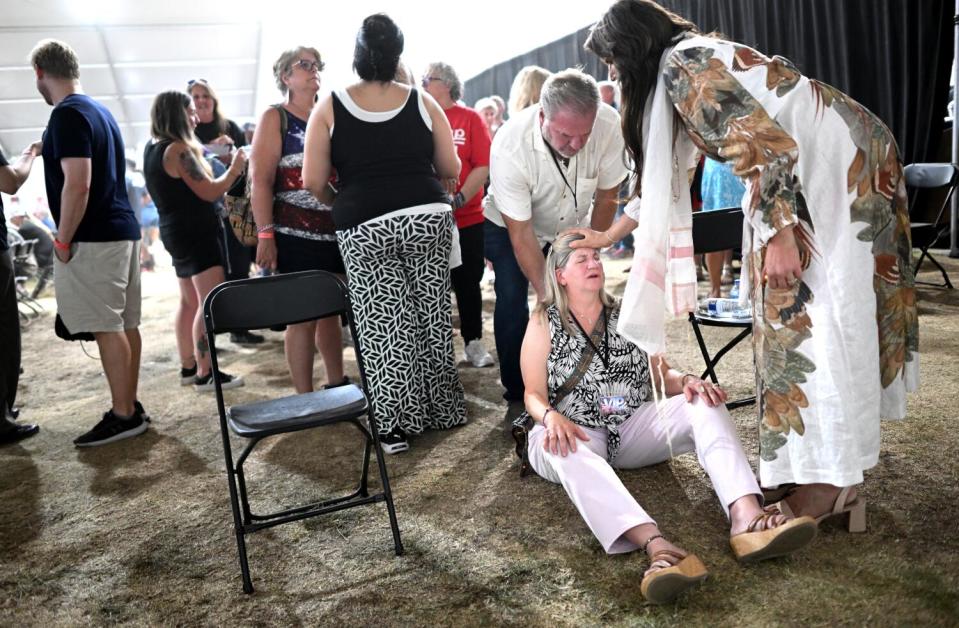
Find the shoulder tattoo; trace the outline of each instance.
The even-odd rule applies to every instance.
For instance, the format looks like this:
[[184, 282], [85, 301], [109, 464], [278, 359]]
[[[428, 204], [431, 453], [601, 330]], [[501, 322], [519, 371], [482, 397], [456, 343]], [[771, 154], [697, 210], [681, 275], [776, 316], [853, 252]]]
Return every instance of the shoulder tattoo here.
[[191, 150], [185, 148], [180, 152], [179, 159], [180, 163], [183, 168], [185, 173], [192, 179], [196, 181], [201, 181], [206, 178], [201, 166], [197, 161]]

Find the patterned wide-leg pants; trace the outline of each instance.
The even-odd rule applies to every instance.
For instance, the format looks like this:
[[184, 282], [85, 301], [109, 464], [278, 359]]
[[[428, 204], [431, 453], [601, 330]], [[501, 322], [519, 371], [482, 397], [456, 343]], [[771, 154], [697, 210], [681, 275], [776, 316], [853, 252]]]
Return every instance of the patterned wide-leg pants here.
[[452, 244], [453, 217], [450, 211], [379, 219], [336, 233], [346, 269], [353, 310], [379, 432], [384, 435], [398, 426], [410, 435], [429, 429], [443, 429], [466, 423], [464, 392], [456, 369], [452, 339], [449, 256]]

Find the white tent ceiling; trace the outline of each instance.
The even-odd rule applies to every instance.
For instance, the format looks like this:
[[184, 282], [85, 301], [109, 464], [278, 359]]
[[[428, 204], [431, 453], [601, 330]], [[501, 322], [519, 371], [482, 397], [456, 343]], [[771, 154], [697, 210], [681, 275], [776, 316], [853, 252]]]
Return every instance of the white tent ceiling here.
[[252, 0], [231, 0], [226, 3], [183, 0], [0, 0], [0, 147], [8, 157], [40, 137], [51, 110], [36, 91], [28, 54], [37, 41], [50, 37], [62, 39], [75, 48], [81, 61], [81, 81], [84, 91], [109, 107], [120, 125], [129, 151], [133, 152], [149, 138], [149, 108], [155, 94], [168, 88], [184, 89], [190, 78], [207, 78], [220, 96], [221, 110], [238, 122], [255, 119], [256, 113], [280, 98], [273, 81], [271, 66], [279, 51], [301, 43], [319, 47], [328, 66], [323, 75], [325, 89], [350, 82], [353, 38], [363, 17], [380, 10], [389, 13], [405, 31], [406, 45], [405, 60], [418, 74], [430, 60], [443, 60], [455, 66], [464, 80], [492, 65], [579, 29], [604, 10], [606, 0], [597, 3], [550, 0], [516, 3], [511, 0], [489, 0], [476, 4], [442, 6], [413, 0], [352, 0], [348, 3], [279, 4]]

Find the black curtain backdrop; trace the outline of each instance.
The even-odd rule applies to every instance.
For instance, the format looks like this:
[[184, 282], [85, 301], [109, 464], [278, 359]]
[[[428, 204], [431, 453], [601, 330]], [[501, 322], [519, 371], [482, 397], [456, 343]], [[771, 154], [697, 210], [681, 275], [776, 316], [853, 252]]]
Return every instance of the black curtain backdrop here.
[[[904, 163], [934, 161], [943, 130], [953, 53], [953, 3], [945, 0], [661, 0], [660, 4], [694, 22], [704, 32], [718, 31], [729, 39], [748, 45], [770, 56], [779, 54], [791, 60], [805, 75], [838, 87], [874, 112], [891, 128], [898, 142]], [[470, 105], [483, 95], [498, 94], [506, 98], [515, 73], [525, 65], [540, 65], [551, 71], [578, 66], [599, 79], [606, 79], [606, 69], [596, 57], [582, 48], [588, 33], [588, 27], [552, 43], [499, 64], [465, 82], [464, 99]]]

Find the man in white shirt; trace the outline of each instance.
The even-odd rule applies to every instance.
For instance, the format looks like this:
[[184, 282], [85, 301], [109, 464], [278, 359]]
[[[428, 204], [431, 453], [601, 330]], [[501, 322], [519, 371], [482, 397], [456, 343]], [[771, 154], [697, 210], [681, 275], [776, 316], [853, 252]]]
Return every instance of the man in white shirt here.
[[587, 226], [600, 231], [608, 230], [616, 210], [618, 187], [628, 174], [619, 114], [601, 102], [596, 80], [577, 70], [569, 69], [552, 75], [544, 84], [539, 103], [512, 117], [498, 132], [492, 144], [490, 164], [491, 183], [484, 207], [485, 254], [494, 266], [496, 300], [494, 314], [494, 334], [501, 367], [501, 380], [506, 390], [504, 398], [510, 401], [523, 401], [524, 388], [519, 366], [520, 348], [528, 320], [528, 287], [531, 282], [539, 300], [543, 297], [544, 255], [552, 241], [566, 229]]

